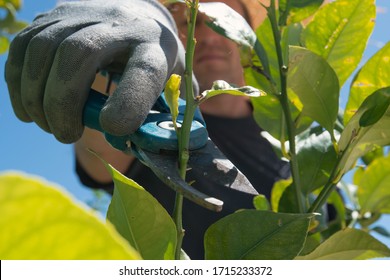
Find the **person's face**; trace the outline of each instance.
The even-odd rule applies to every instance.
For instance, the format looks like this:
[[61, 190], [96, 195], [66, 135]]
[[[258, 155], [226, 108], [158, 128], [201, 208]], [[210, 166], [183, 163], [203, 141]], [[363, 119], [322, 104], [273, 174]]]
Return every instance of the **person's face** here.
[[[241, 66], [239, 53], [237, 45], [230, 40], [218, 34], [204, 23], [209, 19], [203, 13], [198, 13], [197, 22], [195, 31], [196, 45], [193, 64], [193, 69], [196, 77], [199, 83], [200, 89], [202, 91], [209, 89], [214, 81], [219, 79], [242, 86], [244, 82], [243, 75], [243, 71]], [[180, 38], [184, 46], [186, 45], [187, 35], [187, 22], [186, 9], [185, 5], [180, 4], [176, 4], [172, 9], [172, 14], [177, 24]], [[236, 0], [219, 0], [219, 2], [223, 2], [228, 5], [242, 15], [244, 14], [244, 9], [241, 3]], [[217, 0], [205, 0], [199, 2], [214, 2]]]

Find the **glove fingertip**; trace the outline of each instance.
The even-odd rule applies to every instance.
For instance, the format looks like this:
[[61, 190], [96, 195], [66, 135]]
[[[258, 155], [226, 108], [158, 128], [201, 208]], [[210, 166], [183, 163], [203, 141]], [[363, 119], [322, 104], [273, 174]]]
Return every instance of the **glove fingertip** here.
[[128, 135], [133, 133], [141, 126], [149, 112], [150, 108], [149, 104], [144, 102], [144, 100], [137, 100], [136, 96], [132, 95], [126, 95], [118, 94], [114, 93], [107, 101], [100, 114], [100, 123], [104, 131], [116, 136], [121, 136]]

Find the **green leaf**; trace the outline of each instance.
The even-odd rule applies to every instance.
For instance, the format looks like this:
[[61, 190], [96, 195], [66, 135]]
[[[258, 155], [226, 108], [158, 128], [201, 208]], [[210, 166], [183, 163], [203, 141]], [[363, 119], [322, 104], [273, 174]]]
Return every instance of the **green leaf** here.
[[177, 117], [179, 113], [179, 100], [180, 92], [181, 76], [173, 73], [167, 82], [164, 91], [166, 100], [171, 112], [173, 124], [177, 132], [177, 122], [176, 124]]
[[0, 54], [2, 54], [6, 52], [8, 50], [10, 42], [9, 41], [7, 37], [1, 36], [0, 37]]
[[[377, 122], [367, 126], [360, 126], [360, 121], [362, 116], [367, 117], [366, 112], [372, 112], [372, 109], [377, 107], [379, 103], [384, 103], [389, 104], [388, 99], [390, 99], [390, 87], [386, 88], [380, 89], [366, 98], [356, 113], [351, 119], [341, 135], [339, 142], [339, 148], [342, 155], [339, 166], [340, 166], [340, 175], [351, 169], [354, 165], [357, 159], [378, 147], [379, 146], [384, 146], [390, 144], [390, 110], [388, 106], [386, 113], [385, 111], [382, 117], [375, 116], [375, 120], [379, 120]], [[366, 118], [364, 124], [369, 123]]]
[[7, 7], [7, 5], [11, 4], [16, 10], [20, 9], [22, 5], [22, 0], [0, 0], [0, 7], [3, 8]]
[[348, 100], [344, 116], [344, 123], [347, 124], [366, 98], [377, 90], [386, 87], [390, 86], [390, 42], [389, 42], [373, 56], [367, 62], [360, 70], [354, 78], [354, 80], [352, 83]]
[[332, 204], [336, 212], [337, 216], [335, 220], [331, 221], [331, 225], [333, 223], [338, 229], [339, 230], [346, 227], [346, 201], [345, 197], [341, 197], [340, 191], [336, 191], [332, 192], [328, 199], [327, 204]]
[[270, 205], [268, 199], [263, 195], [258, 195], [254, 197], [253, 202], [254, 206], [256, 210], [270, 210]]
[[378, 122], [383, 116], [386, 112], [390, 104], [390, 97], [389, 99], [387, 95], [378, 95], [375, 103], [362, 114], [359, 120], [359, 126], [362, 127], [368, 127]]
[[262, 63], [264, 72], [269, 76], [268, 58], [261, 41], [257, 40], [256, 35], [252, 28], [244, 18], [240, 14], [224, 3], [218, 3], [199, 3], [199, 11], [207, 15], [210, 19], [210, 21], [205, 23], [216, 32], [221, 35], [235, 42], [238, 46], [240, 52], [241, 62], [244, 67], [252, 64], [256, 54]]
[[256, 40], [256, 36], [252, 28], [242, 16], [237, 12], [227, 5], [223, 3], [199, 3], [199, 11], [207, 15], [211, 21], [207, 24], [212, 28], [218, 33], [234, 41], [240, 46], [246, 46], [249, 48], [253, 48], [255, 44]]
[[305, 19], [314, 14], [324, 1], [325, 0], [279, 0], [279, 8], [281, 16], [280, 17], [280, 21], [282, 25], [300, 22]]
[[297, 157], [302, 190], [306, 195], [325, 184], [337, 160], [337, 156], [329, 134], [327, 131], [315, 131], [313, 128], [299, 135], [301, 136], [296, 141]]
[[[255, 32], [258, 39], [262, 44], [267, 54], [267, 58], [269, 70], [266, 74], [265, 68], [256, 55], [253, 59], [252, 65], [244, 68], [244, 75], [246, 83], [254, 87], [264, 90], [268, 95], [260, 99], [253, 99], [252, 102], [254, 109], [254, 117], [259, 126], [271, 134], [275, 138], [283, 141], [288, 140], [285, 123], [285, 119], [282, 108], [277, 96], [280, 92], [280, 78], [279, 65], [270, 21], [267, 17]], [[282, 43], [284, 50], [284, 56], [288, 57], [288, 44], [299, 44], [298, 36], [302, 27], [299, 25], [295, 25], [285, 29], [283, 33], [283, 39]], [[298, 120], [296, 124], [298, 132], [302, 131], [312, 124], [312, 120], [300, 115], [301, 110], [297, 108], [297, 104], [294, 104], [297, 98], [289, 95], [290, 101], [290, 108], [294, 119]]]
[[375, 15], [375, 7], [374, 0], [339, 0], [328, 4], [318, 11], [303, 33], [303, 38], [304, 44], [307, 48], [321, 56], [330, 64], [337, 74], [340, 84], [342, 86], [358, 65], [361, 59], [369, 37], [374, 27]]
[[16, 14], [15, 10], [11, 7], [7, 6], [7, 13], [5, 17], [0, 20], [0, 29], [4, 32], [8, 33], [9, 34], [14, 34], [18, 32], [22, 29], [26, 27], [28, 25], [26, 22], [20, 21], [17, 20], [15, 14]]
[[259, 99], [253, 99], [251, 100], [253, 107], [253, 115], [256, 122], [260, 127], [271, 134], [275, 138], [279, 140], [283, 139], [287, 141], [287, 131], [283, 111], [279, 100], [276, 96], [272, 95], [267, 95]]
[[303, 48], [291, 46], [289, 53], [289, 67], [287, 85], [289, 90], [296, 94], [299, 98], [303, 105], [302, 114], [311, 118], [323, 126], [333, 137], [333, 130], [334, 124], [337, 118], [339, 106], [339, 85], [337, 77], [333, 70], [324, 59], [308, 50]]
[[364, 164], [368, 165], [377, 158], [383, 157], [384, 155], [384, 148], [379, 146], [377, 147], [374, 148], [374, 149], [363, 156], [362, 155], [362, 160], [364, 163]]
[[371, 229], [371, 230], [384, 236], [390, 238], [390, 232], [385, 228], [378, 226], [375, 227]]
[[239, 96], [255, 97], [266, 96], [265, 92], [262, 91], [250, 86], [239, 87], [239, 88], [233, 86], [226, 82], [221, 80], [218, 80], [213, 83], [212, 88], [201, 93], [201, 100], [204, 101], [212, 97], [222, 94], [227, 94]]
[[237, 260], [248, 259], [266, 259], [270, 260], [281, 259], [291, 259], [298, 255], [304, 246], [310, 221], [314, 214], [286, 214], [255, 210], [242, 210], [223, 218], [210, 226], [205, 235], [205, 249], [206, 259], [233, 259]]
[[115, 230], [111, 224], [104, 224], [97, 214], [76, 202], [71, 197], [54, 185], [39, 178], [16, 172], [8, 172], [0, 175], [0, 259], [8, 259], [65, 260], [74, 259], [78, 260], [101, 259], [140, 259], [139, 255]]
[[300, 213], [299, 206], [297, 203], [297, 197], [296, 188], [294, 183], [293, 183], [287, 187], [282, 194], [280, 198], [278, 208], [278, 212], [289, 213]]
[[[284, 114], [279, 100], [276, 96], [269, 94], [261, 98], [255, 98], [251, 99], [253, 107], [253, 115], [255, 120], [257, 124], [271, 135], [276, 139], [284, 141], [288, 141], [287, 131]], [[300, 115], [300, 112], [295, 105], [295, 99], [293, 102], [289, 102], [291, 113], [297, 127], [296, 130], [298, 134], [308, 128], [312, 124], [312, 120], [310, 118]]]
[[292, 183], [292, 179], [290, 177], [289, 179], [283, 180], [283, 179], [276, 182], [273, 187], [271, 193], [271, 202], [272, 210], [276, 212], [280, 212], [279, 209], [279, 203], [285, 191]]
[[304, 248], [303, 249], [300, 253], [300, 255], [306, 255], [313, 251], [314, 249], [320, 245], [322, 238], [321, 233], [317, 232], [319, 233], [312, 234], [309, 234], [307, 237]]
[[365, 212], [374, 213], [390, 213], [390, 156], [375, 159], [363, 172], [360, 176], [359, 185], [357, 193], [361, 208], [360, 212], [364, 215]]
[[303, 28], [302, 24], [298, 23], [297, 23], [286, 26], [283, 30], [282, 37], [282, 42], [281, 42], [283, 53], [283, 61], [288, 61], [289, 53], [289, 47], [292, 46], [301, 46], [301, 39]]
[[347, 228], [347, 229], [340, 231], [332, 236], [315, 249], [313, 252], [305, 256], [297, 257], [298, 260], [362, 260], [374, 258], [386, 257], [390, 257], [390, 250], [388, 247], [377, 240], [369, 234], [360, 230]]
[[[256, 54], [252, 60], [252, 64], [251, 67], [244, 67], [244, 73], [245, 79], [248, 84], [261, 89], [268, 93], [278, 94], [280, 91], [280, 83], [279, 66], [275, 43], [274, 41], [272, 28], [271, 23], [268, 16], [257, 29], [256, 32], [257, 42], [261, 42], [261, 47], [266, 56], [260, 52], [256, 52]], [[251, 83], [255, 81], [258, 83]]]
[[143, 259], [174, 259], [174, 254], [176, 246], [176, 227], [173, 221], [167, 212], [155, 198], [134, 181], [121, 174], [110, 165], [104, 162], [108, 171], [111, 173], [115, 187], [113, 197], [107, 213], [107, 218], [116, 228], [119, 233], [139, 252]]

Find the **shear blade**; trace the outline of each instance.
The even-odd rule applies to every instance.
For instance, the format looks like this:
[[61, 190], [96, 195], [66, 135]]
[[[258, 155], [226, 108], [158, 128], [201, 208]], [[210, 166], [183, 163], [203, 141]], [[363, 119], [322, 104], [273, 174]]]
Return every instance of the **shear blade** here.
[[212, 186], [221, 187], [247, 194], [253, 195], [257, 195], [259, 194], [246, 177], [235, 167], [231, 161], [227, 159], [214, 143], [209, 139], [204, 147], [200, 149], [191, 151], [188, 166], [191, 168], [188, 175], [191, 177], [202, 179], [203, 182], [209, 182]]
[[[236, 194], [242, 195], [251, 199], [258, 194], [245, 176], [223, 155], [209, 138], [207, 143], [203, 148], [190, 152], [190, 157], [188, 165], [190, 169], [187, 173], [188, 178], [196, 180], [194, 184], [201, 187], [201, 188], [226, 198], [227, 199], [231, 198], [231, 194], [226, 196], [226, 192], [228, 193], [232, 191]], [[221, 211], [224, 203], [222, 200], [206, 194], [202, 192], [185, 182], [180, 176], [177, 165], [177, 155], [173, 154], [158, 154], [144, 150], [136, 146], [132, 146], [132, 151], [135, 156], [155, 173], [157, 177], [161, 180], [168, 186], [188, 199], [203, 207], [217, 212]], [[201, 185], [207, 185], [204, 189]]]

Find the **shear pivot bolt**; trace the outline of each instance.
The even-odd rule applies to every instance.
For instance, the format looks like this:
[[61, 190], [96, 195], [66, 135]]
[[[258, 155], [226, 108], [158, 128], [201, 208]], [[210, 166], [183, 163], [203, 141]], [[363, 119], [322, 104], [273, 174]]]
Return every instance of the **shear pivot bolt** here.
[[[158, 124], [159, 127], [167, 130], [170, 130], [174, 131], [175, 129], [174, 124], [173, 126], [173, 121], [163, 121], [159, 123]], [[181, 127], [181, 124], [177, 122], [177, 127]]]

